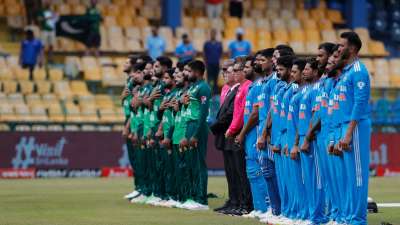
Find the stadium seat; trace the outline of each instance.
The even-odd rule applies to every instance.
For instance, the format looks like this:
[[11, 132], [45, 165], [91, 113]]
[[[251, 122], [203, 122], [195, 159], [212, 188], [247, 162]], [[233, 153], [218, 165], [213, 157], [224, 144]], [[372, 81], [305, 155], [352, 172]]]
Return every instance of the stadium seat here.
[[99, 111], [100, 117], [100, 121], [102, 122], [106, 122], [106, 123], [115, 121], [116, 119], [116, 115], [113, 109], [111, 108], [100, 108]]
[[15, 69], [15, 75], [17, 76], [15, 76], [17, 80], [29, 80], [29, 71], [28, 69], [16, 68]]
[[5, 104], [0, 104], [0, 121], [4, 121], [6, 122], [11, 121], [15, 121], [16, 119], [16, 118], [13, 107], [11, 105]]
[[30, 111], [28, 106], [24, 104], [19, 104], [21, 105], [16, 105], [15, 107], [16, 119], [19, 121], [27, 122], [32, 121], [31, 114], [30, 116]]
[[273, 31], [272, 35], [274, 39], [275, 42], [286, 43], [290, 40], [289, 37], [289, 35], [287, 31], [283, 30], [276, 30], [278, 31]]
[[80, 111], [79, 107], [74, 104], [66, 104], [65, 106], [66, 118], [66, 122], [82, 122], [82, 120]]
[[12, 73], [11, 69], [5, 66], [1, 66], [3, 67], [0, 67], [0, 80], [13, 80], [14, 78], [13, 71]]
[[379, 69], [376, 69], [375, 71], [374, 78], [376, 86], [379, 87], [389, 87], [389, 67], [388, 63], [386, 59], [381, 59], [379, 58], [374, 60], [374, 67]]
[[114, 105], [112, 100], [110, 96], [102, 94], [99, 94], [95, 96], [96, 105], [100, 108], [113, 108], [113, 104]]
[[8, 94], [13, 93], [15, 93], [17, 90], [17, 82], [12, 80], [6, 80], [8, 81], [3, 81], [3, 89], [4, 93]]
[[290, 35], [290, 40], [293, 41], [300, 42], [304, 42], [305, 40], [305, 35], [303, 30], [299, 29], [295, 28], [297, 29], [292, 29], [289, 31]]
[[26, 103], [28, 106], [37, 105], [41, 105], [43, 104], [41, 96], [38, 94], [29, 94], [31, 95], [26, 95], [25, 98]]
[[371, 41], [373, 40], [369, 41], [368, 46], [370, 50], [370, 51], [373, 55], [380, 56], [387, 56], [388, 54], [388, 52], [386, 51], [383, 43], [379, 41]]
[[223, 30], [225, 27], [224, 21], [220, 18], [213, 18], [215, 19], [211, 19], [209, 22], [210, 24], [210, 28], [213, 28], [217, 30]]
[[242, 18], [241, 23], [241, 27], [248, 28], [254, 28], [256, 27], [255, 20], [254, 22], [253, 18], [245, 17], [247, 18]]
[[[135, 27], [129, 26], [131, 27], [126, 27], [125, 30], [125, 34], [126, 38], [131, 39], [136, 39], [138, 40], [142, 38], [141, 31], [142, 30], [137, 27]], [[143, 38], [145, 38], [144, 36]]]
[[337, 10], [329, 10], [328, 8], [327, 13], [327, 18], [331, 21], [336, 24], [340, 24], [344, 23], [344, 21], [342, 17], [341, 12]]
[[309, 42], [319, 42], [321, 41], [320, 34], [318, 30], [306, 30], [305, 32], [306, 40]]
[[289, 44], [293, 49], [296, 53], [301, 54], [305, 54], [306, 52], [305, 47], [303, 41], [293, 41], [289, 42]]
[[400, 58], [393, 58], [389, 61], [390, 69], [390, 84], [395, 87], [400, 87]]
[[134, 21], [135, 26], [142, 27], [142, 28], [144, 27], [148, 27], [149, 25], [149, 23], [147, 19], [142, 17], [136, 17]]
[[97, 109], [92, 107], [85, 107], [81, 108], [81, 117], [82, 121], [87, 122], [98, 122], [99, 120], [97, 113]]
[[33, 78], [35, 81], [40, 80], [46, 80], [47, 76], [46, 71], [44, 68], [39, 68], [35, 70], [33, 74]]
[[46, 122], [49, 119], [47, 115], [46, 109], [39, 105], [32, 105], [30, 109], [31, 113], [31, 117], [32, 121]]
[[88, 95], [90, 94], [87, 87], [86, 83], [82, 81], [74, 80], [70, 83], [72, 93], [75, 95]]
[[301, 24], [299, 20], [295, 18], [291, 18], [287, 23], [288, 23], [288, 27], [290, 30], [295, 29], [301, 29]]
[[322, 37], [322, 41], [325, 42], [330, 42], [335, 43], [337, 42], [337, 38], [336, 33], [334, 30], [325, 30], [321, 32]]
[[27, 95], [25, 94], [30, 94], [34, 92], [34, 83], [30, 81], [20, 81], [19, 84], [20, 91], [21, 93]]
[[70, 86], [68, 81], [56, 81], [54, 82], [53, 83], [54, 93], [61, 99], [65, 99], [71, 96], [72, 94]]
[[306, 30], [317, 30], [318, 28], [316, 21], [312, 19], [304, 19], [303, 21], [302, 19], [303, 27]]
[[281, 9], [283, 10], [280, 10], [280, 18], [281, 18], [288, 21], [289, 20], [293, 19], [295, 16], [292, 10], [285, 9]]
[[48, 108], [49, 116], [49, 120], [53, 122], [63, 122], [65, 121], [65, 117], [63, 113], [60, 105], [58, 104], [53, 104]]
[[282, 19], [273, 19], [275, 20], [271, 20], [272, 24], [272, 30], [275, 31], [286, 31], [286, 22]]
[[59, 81], [63, 79], [63, 71], [60, 69], [54, 68], [50, 68], [49, 71], [49, 80], [52, 81]]
[[296, 12], [296, 17], [300, 20], [304, 20], [309, 18], [309, 12], [307, 10], [301, 9], [297, 9]]
[[306, 52], [309, 54], [317, 54], [318, 52], [318, 50], [319, 42], [318, 42], [309, 41], [305, 43], [306, 48]]

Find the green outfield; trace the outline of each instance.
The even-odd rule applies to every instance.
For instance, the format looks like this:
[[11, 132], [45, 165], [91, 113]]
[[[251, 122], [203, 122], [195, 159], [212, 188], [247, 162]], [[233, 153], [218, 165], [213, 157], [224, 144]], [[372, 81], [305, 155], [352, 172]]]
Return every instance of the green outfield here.
[[[73, 178], [75, 179], [47, 179], [25, 180], [0, 180], [0, 225], [128, 225], [132, 224], [143, 225], [163, 224], [184, 225], [246, 225], [263, 224], [253, 219], [249, 219], [219, 215], [210, 210], [205, 212], [193, 212], [180, 209], [173, 209], [131, 204], [121, 198], [131, 189], [131, 179], [124, 178], [108, 179], [93, 178], [83, 179]], [[400, 202], [400, 178], [394, 177], [392, 178], [374, 178], [370, 180], [370, 196], [380, 203]], [[394, 224], [400, 224], [400, 208], [381, 208], [379, 214], [369, 214], [369, 224], [377, 225], [384, 221]], [[219, 198], [210, 200], [210, 206], [213, 208], [223, 203], [227, 193], [225, 178], [221, 177], [211, 177], [209, 181], [209, 191], [217, 194]]]

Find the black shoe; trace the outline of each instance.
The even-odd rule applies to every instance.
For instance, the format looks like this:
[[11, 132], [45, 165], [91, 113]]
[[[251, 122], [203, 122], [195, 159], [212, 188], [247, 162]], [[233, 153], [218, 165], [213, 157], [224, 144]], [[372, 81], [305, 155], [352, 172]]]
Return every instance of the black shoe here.
[[217, 211], [219, 213], [227, 215], [231, 215], [232, 210], [234, 210], [238, 208], [235, 206], [229, 206], [224, 209]]
[[239, 216], [243, 215], [240, 208], [233, 208], [229, 210], [226, 210], [222, 213], [224, 214], [234, 216]]
[[245, 207], [242, 207], [241, 206], [240, 211], [242, 214], [243, 215], [249, 214], [253, 209]]
[[219, 211], [224, 210], [231, 207], [231, 203], [228, 201], [226, 201], [224, 205], [220, 207], [214, 209], [214, 211], [218, 212]]

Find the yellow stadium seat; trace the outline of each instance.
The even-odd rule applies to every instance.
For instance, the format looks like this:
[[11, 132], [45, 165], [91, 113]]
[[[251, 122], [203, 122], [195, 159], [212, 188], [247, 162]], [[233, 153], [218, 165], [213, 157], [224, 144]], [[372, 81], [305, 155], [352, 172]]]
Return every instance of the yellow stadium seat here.
[[305, 35], [303, 30], [301, 29], [293, 29], [289, 31], [290, 33], [290, 39], [291, 41], [300, 42], [304, 42], [305, 40]]
[[140, 9], [142, 10], [139, 10], [140, 15], [145, 18], [147, 19], [151, 19], [155, 17], [156, 13], [156, 11], [153, 7], [147, 6], [145, 6]]
[[71, 14], [72, 11], [70, 5], [66, 4], [60, 4], [56, 6], [56, 11], [57, 11], [59, 15], [66, 15]]
[[20, 93], [14, 93], [10, 94], [6, 97], [8, 98], [7, 102], [15, 106], [16, 105], [24, 105], [25, 103], [25, 101], [22, 94]]
[[324, 32], [328, 30], [329, 32], [329, 30], [333, 30], [334, 29], [333, 26], [332, 22], [326, 19], [322, 19], [318, 21], [318, 26], [320, 31], [321, 29], [321, 32]]
[[269, 33], [269, 30], [264, 29], [260, 29], [260, 28], [256, 30], [257, 40], [272, 40], [272, 35], [270, 31]]
[[15, 71], [16, 79], [19, 80], [29, 80], [29, 71], [28, 69], [16, 68], [15, 67]]
[[312, 18], [318, 21], [319, 20], [325, 18], [325, 11], [323, 9], [315, 8], [316, 9], [312, 9], [310, 10], [310, 14], [311, 18]]
[[327, 13], [327, 18], [334, 23], [339, 24], [345, 23], [344, 22], [341, 12], [338, 10], [329, 10], [328, 8]]
[[140, 8], [143, 4], [143, 0], [129, 0], [131, 6], [132, 6], [136, 8]]
[[39, 68], [35, 70], [33, 74], [33, 79], [36, 80], [45, 80], [47, 76], [46, 74], [46, 70], [43, 68]]
[[244, 17], [246, 18], [242, 18], [241, 22], [241, 26], [245, 28], [255, 28], [256, 26], [254, 19], [252, 18]]
[[195, 27], [198, 28], [208, 29], [209, 27], [209, 23], [208, 18], [204, 17], [199, 17], [195, 19]]
[[49, 80], [54, 81], [58, 81], [63, 79], [63, 71], [61, 69], [51, 68], [49, 70]]
[[[137, 27], [126, 27], [125, 30], [125, 36], [129, 39], [135, 39], [140, 40], [142, 37], [141, 33], [141, 29], [140, 29]], [[142, 38], [146, 38], [148, 37], [144, 37]]]
[[113, 16], [105, 16], [103, 20], [104, 27], [105, 26], [115, 26], [117, 25], [116, 18]]
[[210, 24], [210, 28], [213, 28], [219, 30], [223, 30], [225, 27], [224, 21], [220, 18], [213, 18], [215, 19], [211, 19], [209, 22]]
[[65, 105], [66, 113], [66, 122], [81, 122], [82, 120], [80, 111], [79, 107], [73, 104], [67, 104]]
[[390, 69], [390, 84], [395, 87], [400, 87], [400, 58], [393, 58], [389, 61]]
[[124, 27], [128, 27], [133, 26], [133, 21], [132, 17], [128, 17], [125, 15], [121, 15], [117, 17], [117, 22], [119, 26]]
[[119, 15], [120, 11], [119, 13], [119, 6], [115, 4], [108, 4], [105, 8], [105, 12], [103, 13], [107, 16], [105, 17], [110, 16], [111, 16], [115, 17]]
[[272, 30], [275, 31], [286, 30], [286, 22], [284, 20], [280, 19], [275, 19], [271, 21], [272, 23]]
[[182, 17], [182, 26], [188, 28], [194, 27], [194, 22], [192, 17], [188, 17], [184, 16], [186, 17]]
[[337, 42], [337, 38], [336, 33], [334, 30], [323, 30], [325, 31], [321, 31], [322, 39], [323, 42], [330, 42], [335, 43]]
[[390, 82], [389, 76], [390, 72], [389, 68], [389, 64], [387, 60], [382, 58], [376, 58], [378, 59], [374, 59], [374, 67], [376, 68], [373, 78], [374, 76], [374, 80], [377, 87], [389, 87], [389, 80]]
[[240, 20], [236, 17], [227, 17], [225, 20], [225, 24], [227, 28], [231, 28], [236, 29], [238, 27], [240, 27]]
[[303, 41], [293, 41], [289, 42], [289, 44], [297, 54], [305, 54], [306, 52], [305, 47]]
[[96, 58], [92, 56], [85, 56], [81, 58], [82, 64], [82, 68], [84, 69], [91, 68], [95, 68], [99, 67], [98, 62]]
[[100, 121], [102, 122], [106, 122], [106, 123], [115, 121], [116, 120], [116, 116], [114, 110], [111, 108], [100, 108], [99, 111], [100, 117]]
[[[75, 95], [88, 95], [90, 94], [87, 87], [86, 83], [82, 81], [74, 80], [70, 83], [72, 93]], [[102, 78], [98, 79], [101, 80], [101, 79]]]
[[14, 79], [14, 76], [12, 72], [8, 67], [2, 66], [0, 69], [0, 80], [10, 80]]
[[26, 103], [28, 106], [37, 105], [41, 105], [43, 102], [41, 96], [37, 94], [29, 94], [31, 95], [26, 95], [25, 98]]
[[303, 27], [306, 30], [314, 30], [318, 29], [318, 27], [316, 21], [312, 19], [304, 19], [303, 21], [302, 19]]
[[89, 122], [98, 122], [99, 120], [97, 113], [97, 109], [92, 107], [85, 107], [81, 108], [81, 115], [82, 121]]
[[271, 31], [271, 25], [268, 19], [264, 18], [260, 19], [257, 19], [256, 22], [256, 27], [259, 29], [263, 29], [269, 31]]
[[134, 24], [139, 27], [148, 27], [149, 25], [149, 23], [147, 19], [143, 17], [136, 17], [134, 21]]
[[80, 15], [85, 14], [86, 10], [86, 7], [85, 6], [81, 4], [76, 4], [78, 5], [74, 5], [72, 8], [72, 12], [75, 14]]
[[295, 18], [290, 18], [292, 19], [288, 20], [288, 29], [301, 29], [301, 24], [299, 20]]
[[297, 9], [296, 12], [296, 17], [300, 20], [304, 20], [309, 18], [309, 12], [307, 10], [301, 9]]
[[261, 0], [253, 0], [253, 7], [258, 9], [265, 10], [267, 7], [267, 1]]
[[97, 67], [90, 67], [85, 69], [84, 70], [84, 79], [90, 81], [100, 81], [101, 79], [100, 73], [100, 69]]
[[16, 119], [13, 107], [11, 105], [5, 104], [0, 104], [0, 121], [8, 122], [9, 121], [15, 121]]
[[30, 81], [20, 81], [19, 84], [20, 90], [22, 94], [29, 94], [33, 93], [34, 89], [34, 83]]
[[386, 51], [383, 43], [379, 41], [373, 41], [371, 40], [368, 44], [369, 49], [372, 54], [378, 56], [387, 56], [388, 54], [388, 52]]
[[49, 114], [49, 117], [50, 121], [55, 122], [63, 122], [65, 121], [65, 117], [64, 113], [63, 113], [60, 105], [58, 104], [53, 104], [55, 105], [51, 105], [48, 110]]
[[114, 105], [112, 100], [110, 96], [102, 94], [99, 94], [95, 96], [96, 105], [100, 108], [113, 108], [113, 104]]
[[363, 58], [360, 60], [364, 63], [368, 70], [371, 75], [374, 75], [375, 71], [375, 66], [372, 60], [373, 59], [367, 58]]
[[268, 19], [272, 21], [277, 18], [280, 18], [279, 11], [279, 10], [270, 9], [266, 11], [265, 14]]
[[12, 80], [6, 80], [8, 81], [3, 81], [3, 89], [4, 93], [8, 94], [13, 93], [15, 93], [17, 90], [17, 82]]
[[22, 106], [22, 104], [20, 105], [16, 105], [15, 108], [16, 117], [18, 121], [32, 121], [31, 114], [30, 116], [30, 111], [28, 106], [24, 104]]
[[310, 42], [320, 42], [321, 38], [320, 39], [320, 34], [318, 30], [306, 30], [305, 32], [306, 36], [306, 40]]
[[67, 81], [54, 81], [53, 83], [54, 93], [61, 99], [65, 99], [71, 96], [72, 94], [69, 82]]
[[32, 122], [33, 121], [45, 122], [49, 119], [45, 108], [43, 106], [39, 105], [34, 105], [30, 107], [31, 115]]
[[275, 40], [277, 39], [273, 40], [272, 43], [272, 47], [274, 47], [278, 45], [283, 45], [284, 43], [284, 45], [288, 44], [288, 41], [284, 41], [280, 39]]
[[47, 81], [38, 81], [36, 82], [37, 92], [40, 94], [45, 94], [50, 93], [51, 87], [51, 82]]
[[286, 9], [282, 9], [280, 12], [280, 18], [281, 18], [285, 20], [289, 20], [295, 17], [293, 11]]
[[275, 41], [281, 42], [283, 43], [287, 43], [289, 40], [289, 35], [287, 31], [283, 30], [278, 30], [271, 33], [274, 35], [272, 35]]
[[307, 41], [305, 45], [306, 45], [306, 52], [309, 54], [317, 54], [318, 52], [318, 50], [319, 42], [311, 41]]

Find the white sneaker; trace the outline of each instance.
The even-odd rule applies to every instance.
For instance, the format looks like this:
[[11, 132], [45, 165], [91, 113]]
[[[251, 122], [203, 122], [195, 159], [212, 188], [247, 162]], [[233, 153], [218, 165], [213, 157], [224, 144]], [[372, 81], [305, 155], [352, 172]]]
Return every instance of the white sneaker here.
[[184, 209], [184, 203], [180, 202], [176, 202], [178, 203], [174, 206], [177, 208]]
[[279, 216], [272, 216], [270, 220], [268, 220], [268, 223], [283, 225], [293, 225], [294, 223], [295, 222], [281, 215]]
[[159, 201], [154, 203], [151, 205], [158, 206], [164, 206], [165, 205], [167, 201], [165, 200], [161, 200]]
[[259, 215], [262, 214], [260, 211], [254, 210], [252, 211], [248, 214], [242, 215], [242, 217], [249, 218], [256, 218], [258, 214]]
[[181, 207], [184, 209], [186, 209], [190, 210], [192, 208], [196, 207], [195, 202], [193, 200], [189, 199], [187, 200], [183, 203]]
[[153, 195], [151, 196], [147, 199], [145, 203], [148, 204], [153, 205], [161, 201], [162, 199]]
[[188, 210], [192, 210], [197, 211], [205, 210], [209, 210], [209, 206], [208, 205], [204, 205], [200, 203], [196, 202], [194, 202], [193, 205], [193, 207]]
[[131, 201], [129, 202], [134, 203], [144, 203], [147, 199], [148, 197], [144, 195], [140, 194], [142, 195], [139, 195], [138, 197], [131, 199]]
[[367, 198], [368, 203], [374, 202], [374, 200], [370, 197]]
[[260, 215], [260, 220], [262, 223], [262, 220], [269, 218], [273, 215], [272, 212], [272, 211], [270, 208], [268, 211]]
[[137, 191], [135, 190], [130, 193], [124, 196], [124, 199], [131, 199], [139, 196], [141, 194]]
[[172, 199], [169, 199], [163, 206], [170, 208], [176, 207], [179, 202], [176, 201]]
[[303, 223], [300, 225], [307, 225], [312, 224], [312, 221], [308, 220], [303, 220]]

